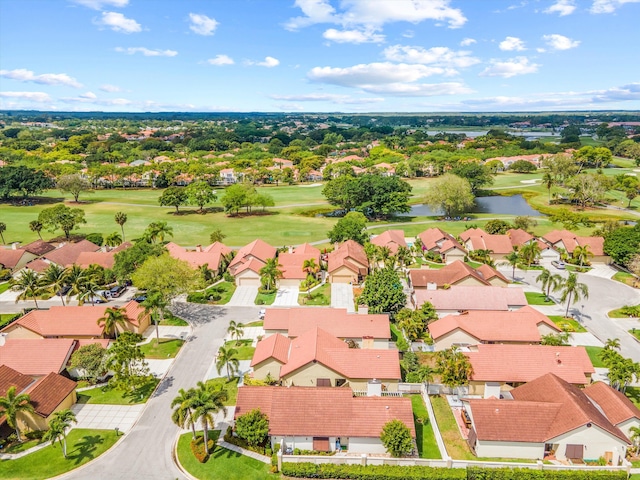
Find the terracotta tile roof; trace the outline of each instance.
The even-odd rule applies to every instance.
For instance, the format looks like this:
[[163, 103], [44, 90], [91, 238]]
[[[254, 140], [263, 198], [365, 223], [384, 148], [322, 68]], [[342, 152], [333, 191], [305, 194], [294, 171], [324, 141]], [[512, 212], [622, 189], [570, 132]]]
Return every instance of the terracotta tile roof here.
[[22, 249], [0, 248], [0, 265], [7, 269], [13, 270], [20, 261], [23, 255], [28, 252]]
[[314, 259], [317, 266], [320, 266], [320, 251], [316, 253], [281, 253], [278, 257], [278, 261], [281, 267], [284, 279], [298, 279], [302, 280], [307, 277], [307, 273], [303, 269], [303, 265], [306, 260]]
[[379, 439], [383, 426], [391, 420], [398, 419], [408, 427], [415, 439], [415, 430], [410, 398], [392, 397], [353, 397], [352, 390], [347, 388], [305, 387], [261, 387], [243, 386], [238, 389], [235, 418], [252, 410], [258, 408], [269, 417], [269, 434], [273, 436], [344, 437], [362, 437]]
[[456, 260], [440, 269], [411, 269], [409, 272], [411, 283], [414, 287], [426, 287], [430, 283], [435, 283], [438, 287], [442, 288], [445, 284], [449, 285], [453, 285], [466, 279], [472, 278], [483, 285], [489, 285], [489, 282], [479, 272], [460, 260]]
[[575, 233], [574, 233], [565, 229], [563, 230], [554, 230], [544, 234], [541, 238], [548, 243], [553, 245], [564, 239], [570, 239], [575, 237]]
[[328, 266], [327, 271], [330, 273], [343, 266], [348, 268], [356, 273], [362, 274], [366, 274], [369, 266], [368, 260], [363, 246], [352, 240], [348, 240], [340, 245], [336, 250], [328, 254]]
[[440, 248], [440, 253], [443, 254], [453, 249], [457, 249], [467, 253], [467, 249], [463, 246], [456, 240], [455, 239], [451, 239], [449, 240], [445, 240], [442, 244]]
[[462, 233], [460, 236], [470, 250], [490, 250], [495, 254], [506, 254], [511, 252], [513, 248], [510, 237], [507, 235], [495, 235], [489, 234], [481, 229], [477, 228], [475, 229], [470, 229]]
[[84, 346], [93, 344], [97, 344], [101, 346], [106, 349], [108, 348], [111, 341], [110, 339], [78, 339], [74, 348], [74, 352], [80, 348]]
[[76, 262], [81, 252], [94, 252], [99, 251], [100, 247], [87, 240], [81, 240], [80, 242], [74, 243], [68, 243], [48, 253], [43, 257], [50, 261], [64, 267], [72, 265]]
[[166, 247], [170, 255], [174, 258], [185, 261], [193, 268], [197, 268], [207, 264], [209, 269], [214, 271], [218, 270], [222, 257], [231, 252], [230, 248], [219, 242], [210, 245], [204, 248], [200, 247], [195, 250], [188, 250], [170, 241], [165, 247]]
[[265, 266], [265, 263], [260, 260], [253, 258], [251, 258], [246, 261], [242, 263], [237, 263], [234, 270], [234, 276], [246, 270], [250, 270], [258, 274], [261, 268]]
[[572, 254], [576, 246], [584, 246], [588, 245], [591, 253], [596, 256], [601, 256], [605, 255], [603, 248], [604, 248], [604, 237], [584, 237], [576, 236], [575, 233], [565, 230], [554, 230], [541, 237], [547, 243], [555, 246], [559, 242], [563, 243], [567, 252]]
[[45, 418], [52, 414], [55, 410], [65, 399], [70, 394], [75, 390], [77, 383], [56, 373], [52, 372], [40, 380], [26, 392], [30, 395], [31, 402], [37, 414]]
[[270, 358], [273, 358], [283, 364], [287, 362], [291, 340], [283, 335], [277, 334], [268, 337], [258, 342], [250, 365], [252, 367]]
[[132, 243], [128, 242], [123, 242], [123, 243], [114, 248], [109, 251], [113, 252], [118, 253], [132, 247], [133, 245]]
[[528, 306], [516, 311], [470, 311], [460, 315], [450, 315], [429, 324], [428, 329], [434, 341], [458, 329], [468, 333], [480, 342], [522, 342], [539, 343], [541, 338], [538, 328], [539, 323], [543, 323], [558, 332], [562, 331], [544, 315]]
[[524, 245], [534, 239], [533, 235], [530, 234], [524, 230], [520, 229], [508, 229], [507, 234], [511, 240], [512, 246], [520, 246]]
[[43, 272], [49, 267], [50, 263], [47, 262], [39, 258], [38, 258], [26, 264], [25, 267], [26, 268], [30, 269], [38, 273], [42, 273]]
[[275, 257], [277, 249], [260, 239], [256, 239], [256, 240], [245, 246], [240, 249], [228, 267], [235, 267], [235, 266], [245, 262], [252, 257], [261, 260], [264, 264], [267, 259]]
[[8, 366], [26, 375], [35, 376], [41, 376], [46, 375], [52, 372], [58, 373], [65, 369], [66, 365], [75, 345], [75, 340], [71, 339], [11, 339], [7, 338], [4, 345], [0, 349], [0, 363]]
[[87, 336], [98, 337], [102, 336], [104, 327], [97, 324], [98, 319], [103, 316], [107, 306], [55, 306], [47, 310], [33, 310], [6, 327], [1, 331], [6, 332], [13, 331], [17, 326], [21, 326], [44, 337], [54, 338], [59, 337]]
[[388, 315], [382, 314], [371, 314], [367, 315], [348, 313], [346, 309], [322, 308], [271, 308], [266, 310], [263, 327], [266, 331], [271, 330], [282, 330], [287, 331], [289, 337], [297, 337], [309, 330], [319, 327], [338, 338], [354, 338], [371, 337], [375, 339], [390, 339], [391, 337]]
[[129, 318], [130, 323], [136, 326], [139, 326], [139, 322], [138, 317], [143, 313], [145, 309], [137, 301], [131, 300], [126, 304], [119, 308], [124, 310], [125, 315]]
[[25, 250], [37, 256], [41, 256], [51, 251], [55, 250], [55, 246], [49, 243], [39, 239], [22, 247]]
[[74, 263], [82, 267], [82, 268], [86, 268], [92, 265], [97, 265], [101, 266], [106, 269], [112, 269], [115, 262], [115, 254], [118, 253], [114, 251], [106, 252], [102, 252], [81, 252]]
[[319, 363], [349, 379], [371, 379], [375, 378], [388, 379], [400, 379], [399, 354], [397, 350], [355, 349], [350, 349], [345, 342], [323, 330], [317, 327], [315, 329], [307, 331], [292, 341], [287, 362], [281, 369], [280, 375], [283, 377], [310, 363]]
[[400, 246], [407, 247], [405, 239], [403, 230], [388, 230], [378, 235], [371, 240], [371, 243], [380, 247], [386, 247], [391, 250], [392, 254], [396, 254]]
[[509, 310], [509, 308], [526, 306], [527, 302], [522, 288], [516, 287], [511, 287], [507, 288], [495, 286], [453, 286], [446, 290], [441, 289], [437, 290], [415, 290], [416, 303], [419, 308], [426, 301], [431, 302], [437, 310], [455, 310], [459, 311], [472, 310]]
[[293, 253], [298, 254], [311, 254], [320, 256], [320, 250], [314, 246], [308, 243], [304, 243], [304, 244], [298, 246], [294, 248]]
[[452, 248], [456, 247], [466, 251], [466, 250], [453, 236], [439, 228], [431, 228], [418, 235], [426, 250], [443, 252]]
[[34, 381], [32, 377], [23, 374], [5, 365], [0, 365], [0, 397], [5, 397], [7, 390], [14, 385], [18, 394], [24, 392]]
[[633, 404], [633, 402], [621, 392], [614, 389], [602, 382], [596, 382], [584, 388], [584, 393], [588, 396], [590, 400], [599, 406], [612, 424], [617, 425], [629, 419], [634, 418], [640, 419], [640, 409]]
[[472, 380], [483, 382], [530, 382], [539, 377], [548, 373], [553, 373], [568, 382], [578, 385], [585, 385], [589, 383], [587, 375], [595, 372], [590, 360], [584, 347], [561, 346], [563, 347], [536, 345], [481, 344], [477, 346], [477, 351], [465, 352], [473, 368]]
[[497, 277], [502, 280], [506, 283], [509, 283], [509, 280], [501, 273], [492, 267], [486, 264], [484, 264], [479, 267], [475, 270], [487, 281]]

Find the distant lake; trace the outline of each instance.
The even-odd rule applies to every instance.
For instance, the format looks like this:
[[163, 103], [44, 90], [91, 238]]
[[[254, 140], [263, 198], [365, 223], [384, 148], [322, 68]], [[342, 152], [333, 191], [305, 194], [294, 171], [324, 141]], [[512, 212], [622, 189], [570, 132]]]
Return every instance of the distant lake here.
[[[521, 195], [515, 195], [513, 196], [501, 196], [479, 197], [475, 199], [476, 205], [468, 213], [488, 213], [522, 216], [542, 216], [542, 214], [531, 207]], [[406, 214], [400, 214], [397, 216], [434, 216], [441, 215], [444, 213], [432, 210], [426, 205], [419, 204], [411, 206], [411, 211]]]

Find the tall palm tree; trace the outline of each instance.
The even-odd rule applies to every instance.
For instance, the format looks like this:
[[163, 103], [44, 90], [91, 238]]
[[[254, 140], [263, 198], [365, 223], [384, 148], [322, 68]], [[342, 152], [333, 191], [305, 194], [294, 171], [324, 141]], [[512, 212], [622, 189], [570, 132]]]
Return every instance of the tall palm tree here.
[[514, 247], [513, 251], [509, 253], [509, 254], [505, 256], [506, 263], [512, 267], [512, 277], [515, 281], [515, 270], [517, 266], [517, 265], [521, 260], [520, 254], [519, 253], [515, 247]]
[[235, 320], [231, 320], [229, 326], [227, 330], [227, 332], [231, 337], [232, 338], [236, 337], [236, 345], [244, 333], [244, 324], [240, 322], [236, 322]]
[[130, 320], [124, 311], [114, 307], [105, 309], [104, 316], [97, 320], [97, 325], [104, 325], [104, 334], [109, 337], [115, 334], [116, 340], [118, 335], [117, 328], [119, 325], [124, 329], [125, 326]]
[[28, 394], [16, 394], [16, 386], [12, 386], [8, 388], [5, 396], [0, 398], [0, 414], [6, 416], [6, 421], [8, 425], [16, 431], [17, 441], [21, 441], [20, 431], [17, 421], [17, 417], [19, 413], [35, 412]]
[[[64, 268], [52, 262], [43, 273], [42, 279], [42, 283], [46, 286], [48, 291], [54, 295], [58, 294], [66, 284], [66, 272]], [[60, 295], [63, 307], [65, 305], [64, 296]]]
[[636, 454], [637, 456], [640, 451], [640, 426], [634, 426], [636, 427], [631, 427], [629, 430], [630, 435], [629, 438], [634, 446]]
[[397, 251], [395, 257], [397, 263], [400, 268], [404, 267], [410, 264], [412, 260], [412, 255], [410, 250], [408, 247], [400, 246]]
[[16, 304], [20, 300], [26, 300], [30, 298], [34, 300], [36, 308], [39, 308], [37, 301], [37, 295], [41, 293], [42, 289], [42, 283], [40, 275], [36, 272], [30, 269], [25, 269], [12, 281], [12, 290], [21, 292], [16, 298]]
[[71, 287], [67, 294], [67, 301], [69, 301], [71, 296], [76, 295], [80, 295], [83, 290], [83, 286], [89, 279], [88, 272], [83, 269], [79, 266], [74, 264], [74, 265], [67, 269], [65, 275], [65, 283]]
[[2, 243], [5, 244], [4, 233], [5, 232], [7, 227], [5, 222], [0, 222], [0, 238], [2, 239]]
[[542, 184], [546, 187], [548, 191], [549, 197], [548, 203], [550, 204], [551, 200], [551, 190], [554, 185], [556, 182], [554, 176], [550, 173], [552, 172], [545, 172], [545, 173], [542, 178]]
[[123, 242], [122, 236], [119, 233], [115, 232], [111, 233], [113, 234], [108, 235], [105, 239], [105, 245], [109, 247], [116, 247], [122, 244]]
[[541, 250], [540, 246], [537, 241], [533, 241], [524, 245], [520, 250], [520, 254], [522, 258], [526, 263], [528, 267], [529, 267], [539, 259], [541, 255]]
[[168, 225], [166, 221], [162, 221], [158, 222], [153, 222], [149, 225], [145, 231], [144, 236], [152, 243], [156, 243], [158, 240], [161, 244], [167, 235], [173, 237], [173, 228]]
[[50, 441], [52, 446], [56, 441], [60, 441], [64, 458], [67, 458], [67, 448], [66, 433], [72, 423], [78, 423], [75, 414], [70, 409], [66, 409], [54, 413], [52, 418], [49, 423], [49, 429], [45, 434], [43, 438], [44, 441]]
[[314, 258], [309, 258], [311, 259], [304, 260], [302, 268], [302, 270], [308, 274], [315, 274], [319, 271], [320, 267], [319, 266]]
[[202, 424], [203, 428], [205, 450], [208, 452], [208, 428], [214, 426], [214, 416], [217, 412], [222, 411], [226, 414], [227, 410], [223, 403], [229, 398], [225, 389], [216, 389], [202, 382], [198, 382], [194, 397], [192, 401], [192, 421], [200, 420]]
[[555, 291], [562, 282], [562, 277], [557, 274], [553, 274], [547, 269], [543, 269], [539, 276], [536, 279], [536, 281], [541, 283], [542, 290], [545, 292], [547, 300], [549, 297], [551, 289]]
[[282, 278], [283, 274], [279, 267], [281, 267], [276, 258], [271, 258], [266, 261], [264, 266], [259, 270], [259, 273], [261, 278], [261, 282], [266, 286], [267, 290], [271, 290], [272, 284], [274, 287], [278, 279]]
[[585, 245], [583, 246], [576, 246], [572, 254], [573, 258], [579, 261], [581, 268], [586, 261], [588, 264], [588, 258], [594, 256], [590, 249], [589, 245]]
[[159, 345], [159, 323], [162, 322], [164, 315], [164, 311], [169, 303], [165, 297], [159, 292], [149, 292], [146, 299], [140, 304], [145, 310], [139, 314], [138, 320], [143, 319], [146, 315], [150, 315], [156, 327], [156, 341]]
[[98, 293], [101, 289], [97, 282], [93, 280], [90, 276], [81, 286], [81, 290], [78, 296], [79, 304], [82, 305], [88, 298], [91, 302], [92, 306], [96, 306], [95, 305], [96, 298], [101, 298], [104, 300]]
[[572, 300], [577, 301], [583, 298], [587, 299], [589, 294], [587, 285], [583, 283], [578, 282], [578, 276], [574, 273], [570, 273], [565, 281], [559, 287], [562, 291], [561, 302], [567, 302], [565, 317], [568, 317], [569, 308]]
[[194, 398], [196, 394], [196, 390], [192, 388], [188, 390], [180, 389], [177, 397], [174, 398], [171, 404], [171, 408], [173, 408], [172, 421], [181, 428], [191, 427], [194, 441], [196, 437], [195, 422], [192, 416], [194, 403]]
[[34, 220], [29, 223], [29, 227], [31, 231], [36, 232], [41, 240], [42, 240], [41, 231], [43, 228], [43, 224], [37, 220]]
[[116, 213], [114, 217], [116, 223], [121, 226], [122, 236], [123, 241], [125, 240], [124, 225], [127, 221], [127, 214], [123, 212], [116, 212]]
[[238, 369], [239, 365], [239, 361], [237, 358], [237, 350], [233, 348], [229, 348], [222, 345], [219, 349], [218, 354], [216, 360], [216, 367], [219, 374], [224, 366], [226, 368], [227, 376], [230, 381], [231, 375], [235, 375]]

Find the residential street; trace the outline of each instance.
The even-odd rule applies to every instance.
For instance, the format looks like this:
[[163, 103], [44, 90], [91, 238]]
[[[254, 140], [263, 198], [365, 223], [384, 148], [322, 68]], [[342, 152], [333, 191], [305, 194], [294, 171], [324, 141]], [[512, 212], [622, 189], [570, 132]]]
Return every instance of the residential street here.
[[178, 303], [172, 308], [173, 312], [191, 323], [193, 327], [193, 331], [156, 393], [149, 401], [144, 412], [135, 426], [114, 448], [86, 467], [59, 477], [66, 479], [168, 479], [185, 478], [173, 462], [173, 445], [179, 429], [172, 422], [170, 404], [180, 388], [188, 389], [204, 378], [214, 358], [214, 354], [222, 343], [230, 320], [234, 320], [246, 323], [257, 320], [258, 308], [231, 307], [219, 307], [195, 304]]

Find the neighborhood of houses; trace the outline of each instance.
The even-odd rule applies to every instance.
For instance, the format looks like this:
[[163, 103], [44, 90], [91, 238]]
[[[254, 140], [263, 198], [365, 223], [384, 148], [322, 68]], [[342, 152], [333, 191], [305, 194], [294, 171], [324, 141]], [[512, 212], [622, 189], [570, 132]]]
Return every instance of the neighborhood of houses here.
[[[432, 344], [414, 341], [410, 348], [428, 353], [456, 349], [466, 355], [472, 370], [467, 383], [451, 392], [441, 385], [419, 385], [403, 382], [400, 353], [388, 313], [368, 313], [367, 305], [354, 305], [353, 287], [362, 284], [381, 260], [369, 258], [363, 246], [349, 239], [328, 252], [307, 244], [281, 250], [258, 239], [239, 249], [230, 261], [231, 248], [221, 243], [187, 248], [171, 242], [165, 245], [170, 256], [187, 262], [192, 268], [218, 269], [226, 261], [237, 290], [228, 305], [240, 305], [237, 295], [244, 295], [252, 306], [261, 284], [261, 269], [275, 257], [281, 271], [278, 288], [295, 291], [295, 302], [267, 306], [246, 377], [269, 385], [240, 385], [232, 418], [259, 408], [268, 417], [271, 446], [279, 444], [286, 455], [297, 449], [345, 454], [383, 455], [387, 452], [380, 438], [382, 427], [393, 419], [404, 423], [416, 440], [412, 403], [406, 393], [449, 393], [453, 398], [451, 406], [461, 434], [477, 457], [517, 458], [571, 464], [603, 458], [607, 465], [621, 466], [631, 445], [631, 428], [640, 426], [640, 411], [627, 397], [598, 376], [584, 346], [543, 345], [543, 337], [563, 332], [543, 311], [529, 304], [523, 286], [509, 280], [510, 267], [499, 270], [510, 253], [534, 242], [539, 248], [541, 263], [549, 266], [571, 255], [577, 247], [589, 247], [591, 264], [609, 264], [601, 237], [580, 237], [564, 229], [537, 237], [516, 228], [498, 236], [473, 227], [456, 237], [438, 228], [430, 228], [411, 239], [400, 230], [390, 230], [373, 237], [370, 242], [395, 254], [401, 247], [433, 260], [402, 269], [408, 309], [417, 310], [429, 301], [438, 317], [426, 326]], [[28, 393], [35, 409], [18, 415], [20, 429], [43, 430], [54, 412], [71, 407], [77, 401], [76, 381], [81, 374], [69, 366], [70, 357], [79, 347], [95, 343], [107, 348], [114, 342], [101, 321], [109, 304], [87, 302], [87, 306], [63, 305], [30, 311], [0, 330], [0, 397], [12, 387], [19, 393]], [[29, 270], [40, 273], [50, 265], [113, 268], [115, 254], [132, 246], [126, 242], [113, 250], [85, 241], [56, 245], [40, 240], [27, 245], [0, 249], [0, 264], [16, 277]], [[325, 307], [298, 306], [296, 302], [310, 262], [324, 268], [312, 273], [317, 281], [349, 294]], [[117, 307], [128, 321], [115, 329], [143, 334], [153, 329], [150, 315], [133, 299]], [[492, 260], [475, 268], [466, 261], [473, 252], [483, 252]], [[10, 434], [5, 418], [1, 419], [0, 434]]]

